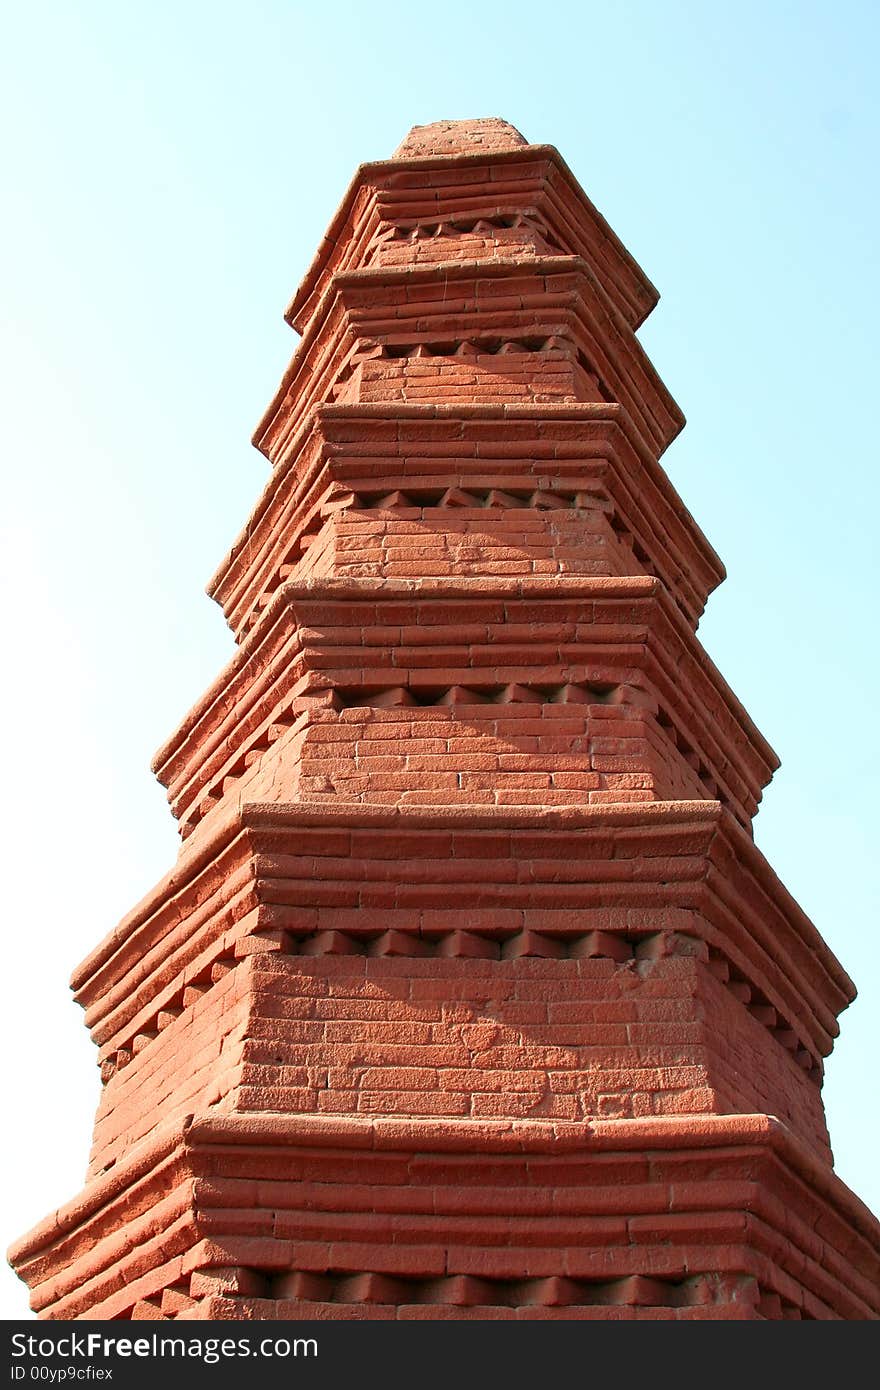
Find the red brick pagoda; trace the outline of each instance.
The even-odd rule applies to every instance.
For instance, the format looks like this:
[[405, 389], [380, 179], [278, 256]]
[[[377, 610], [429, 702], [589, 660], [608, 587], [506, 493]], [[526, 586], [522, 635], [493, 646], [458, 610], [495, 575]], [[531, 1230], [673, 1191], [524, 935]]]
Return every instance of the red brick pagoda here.
[[862, 1319], [880, 1315], [880, 1229], [833, 1172], [821, 1096], [822, 1068], [853, 985], [752, 842], [751, 820], [778, 761], [695, 637], [696, 622], [724, 570], [657, 463], [684, 420], [634, 336], [658, 295], [551, 147], [530, 145], [505, 121], [484, 120], [415, 127], [391, 160], [361, 166], [286, 317], [302, 340], [254, 439], [273, 471], [247, 525], [209, 587], [236, 635], [236, 655], [154, 761], [184, 839], [177, 865], [76, 970], [72, 984], [98, 1048], [104, 1085], [84, 1191], [16, 1245], [11, 1258], [44, 1319]]

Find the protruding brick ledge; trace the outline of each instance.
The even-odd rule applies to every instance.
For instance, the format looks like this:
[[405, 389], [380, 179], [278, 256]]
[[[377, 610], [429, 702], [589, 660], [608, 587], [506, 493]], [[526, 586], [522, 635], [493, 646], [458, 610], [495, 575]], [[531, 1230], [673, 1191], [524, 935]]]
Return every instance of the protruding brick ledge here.
[[558, 150], [554, 146], [532, 145], [519, 148], [403, 157], [363, 164], [358, 169], [284, 318], [299, 332], [304, 334], [332, 275], [362, 263], [384, 228], [446, 225], [452, 233], [455, 218], [491, 218], [532, 208], [543, 222], [557, 251], [584, 256], [593, 268], [605, 295], [632, 328], [636, 330], [659, 301], [659, 293], [578, 184]]
[[[536, 952], [542, 935], [573, 943], [599, 930], [638, 943], [658, 930], [679, 931], [672, 908], [693, 914], [689, 929], [720, 957], [717, 972], [795, 1052], [802, 1047], [811, 1065], [830, 1051], [838, 1014], [855, 995], [851, 981], [751, 841], [714, 801], [574, 809], [441, 807], [410, 810], [364, 807], [245, 805], [217, 824], [212, 836], [184, 853], [178, 866], [79, 967], [71, 981], [105, 1059], [156, 1029], [158, 1012], [180, 1007], [185, 989], [210, 979], [213, 967], [258, 950], [301, 950], [322, 933], [349, 933], [366, 944], [394, 927], [402, 953], [468, 928], [497, 944], [533, 932]], [[484, 871], [489, 860], [496, 867], [491, 882]]]
[[[718, 796], [747, 828], [778, 759], [727, 685], [658, 579], [643, 575], [383, 580], [348, 577], [284, 582], [275, 592], [259, 623], [221, 675], [153, 761], [176, 815], [191, 826], [234, 788], [232, 783], [266, 755], [275, 734], [305, 712], [301, 698], [336, 694], [347, 704], [401, 688], [417, 702], [432, 704], [453, 687], [471, 692], [474, 701], [502, 699], [506, 686], [522, 686], [547, 703], [565, 686], [637, 687], [656, 709], [658, 741], [688, 761], [708, 796]], [[288, 776], [279, 799], [295, 800], [299, 790]], [[300, 748], [285, 754], [288, 770], [299, 765]], [[680, 794], [695, 794], [698, 784], [683, 781]], [[461, 771], [456, 757], [450, 757], [450, 773]], [[573, 792], [574, 803], [590, 798]], [[587, 688], [580, 703], [591, 703]]]
[[[438, 374], [420, 388], [414, 379], [409, 385], [416, 398], [437, 402], [474, 399], [553, 402], [558, 393], [539, 380], [540, 364], [558, 338], [579, 370], [561, 396], [561, 400], [621, 402], [642, 444], [657, 456], [665, 450], [684, 425], [684, 418], [625, 319], [612, 308], [585, 262], [577, 257], [544, 257], [527, 264], [519, 260], [459, 261], [423, 266], [361, 268], [338, 273], [330, 283], [252, 440], [276, 467], [283, 461], [310, 411], [324, 400], [371, 400], [369, 364], [382, 356], [409, 358], [420, 350], [447, 358], [452, 380]], [[482, 381], [458, 352], [469, 342], [478, 356], [482, 340], [491, 341], [495, 351], [509, 341], [519, 365], [511, 358], [509, 387], [493, 376]], [[406, 400], [405, 381], [392, 374], [390, 398]]]
[[382, 1120], [203, 1114], [174, 1127], [141, 1148], [13, 1247], [9, 1258], [33, 1288], [33, 1304], [43, 1317], [399, 1318], [594, 1317], [701, 1317], [859, 1319], [880, 1316], [880, 1246], [873, 1217], [831, 1172], [769, 1115], [568, 1124]]
[[412, 505], [424, 507], [423, 526], [442, 525], [457, 492], [479, 496], [491, 519], [494, 492], [506, 495], [505, 507], [515, 505], [539, 518], [549, 508], [570, 509], [587, 523], [586, 506], [606, 506], [609, 525], [631, 557], [630, 573], [645, 572], [659, 576], [694, 627], [709, 594], [724, 579], [724, 567], [650, 452], [642, 448], [623, 408], [615, 403], [543, 406], [463, 404], [457, 406], [396, 404], [321, 405], [270, 479], [244, 530], [209, 585], [209, 593], [220, 603], [239, 642], [258, 618], [280, 583], [295, 574], [306, 578], [322, 545], [321, 533], [333, 520], [383, 506], [383, 499], [398, 490]]

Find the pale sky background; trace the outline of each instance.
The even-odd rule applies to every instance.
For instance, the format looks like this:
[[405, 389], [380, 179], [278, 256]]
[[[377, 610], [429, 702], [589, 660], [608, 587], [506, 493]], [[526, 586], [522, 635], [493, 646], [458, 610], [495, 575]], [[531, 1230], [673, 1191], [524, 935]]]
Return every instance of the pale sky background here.
[[[878, 5], [874, 3], [684, 0], [406, 4], [78, 0], [8, 6], [0, 33], [3, 215], [0, 219], [3, 644], [3, 1093], [5, 1128], [1, 1231], [4, 1246], [81, 1187], [98, 1089], [93, 1050], [66, 985], [71, 969], [174, 862], [177, 833], [148, 761], [232, 653], [232, 638], [203, 588], [260, 492], [268, 467], [248, 441], [297, 341], [280, 317], [359, 161], [389, 156], [411, 125], [451, 116], [502, 115], [533, 141], [553, 143], [663, 295], [640, 337], [690, 423], [663, 463], [730, 572], [699, 629], [705, 646], [783, 760], [756, 823], [756, 841], [861, 988], [828, 1069], [825, 1096], [839, 1175], [878, 1210], [880, 953], [876, 950], [877, 595]], [[27, 1316], [25, 1289], [0, 1273], [0, 1317]]]

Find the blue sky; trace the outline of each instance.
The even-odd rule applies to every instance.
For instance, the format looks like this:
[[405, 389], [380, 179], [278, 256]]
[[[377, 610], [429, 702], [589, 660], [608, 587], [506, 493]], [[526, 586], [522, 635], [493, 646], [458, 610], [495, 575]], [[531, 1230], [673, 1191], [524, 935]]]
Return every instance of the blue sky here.
[[[533, 141], [554, 143], [663, 295], [640, 337], [690, 423], [663, 463], [730, 572], [700, 627], [704, 644], [783, 760], [756, 823], [756, 840], [861, 987], [829, 1067], [826, 1100], [839, 1173], [878, 1209], [876, 1070], [880, 1008], [874, 803], [878, 783], [876, 598], [878, 217], [876, 61], [880, 8], [870, 3], [664, 3], [444, 4], [126, 3], [35, 1], [5, 15], [0, 63], [5, 209], [0, 228], [3, 317], [0, 378], [4, 508], [0, 541], [7, 676], [2, 691], [7, 774], [2, 833], [7, 856], [4, 1048], [20, 1059], [4, 1095], [22, 1139], [7, 1148], [5, 1242], [80, 1187], [97, 1091], [91, 1048], [65, 986], [70, 969], [173, 862], [177, 838], [148, 760], [232, 652], [222, 617], [202, 591], [261, 489], [267, 466], [247, 442], [296, 342], [280, 316], [358, 162], [389, 156], [411, 125], [445, 117], [502, 115]], [[24, 1315], [25, 1301], [11, 1277], [1, 1281], [4, 1316]]]

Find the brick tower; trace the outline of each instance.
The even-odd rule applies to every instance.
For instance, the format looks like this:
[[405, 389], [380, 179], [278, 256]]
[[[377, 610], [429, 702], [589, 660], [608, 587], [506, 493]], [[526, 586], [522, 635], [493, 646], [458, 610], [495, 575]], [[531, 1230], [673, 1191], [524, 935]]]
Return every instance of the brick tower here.
[[254, 439], [273, 469], [253, 514], [209, 587], [235, 632], [236, 655], [154, 761], [184, 838], [177, 865], [76, 970], [72, 984], [98, 1048], [104, 1085], [83, 1192], [16, 1245], [11, 1257], [44, 1318], [858, 1319], [880, 1315], [880, 1232], [874, 1219], [833, 1174], [821, 1098], [822, 1067], [853, 985], [753, 844], [750, 824], [777, 760], [694, 636], [722, 566], [657, 463], [684, 421], [634, 336], [658, 296], [551, 147], [529, 145], [502, 120], [417, 126], [390, 160], [360, 168], [286, 317], [303, 338]]

